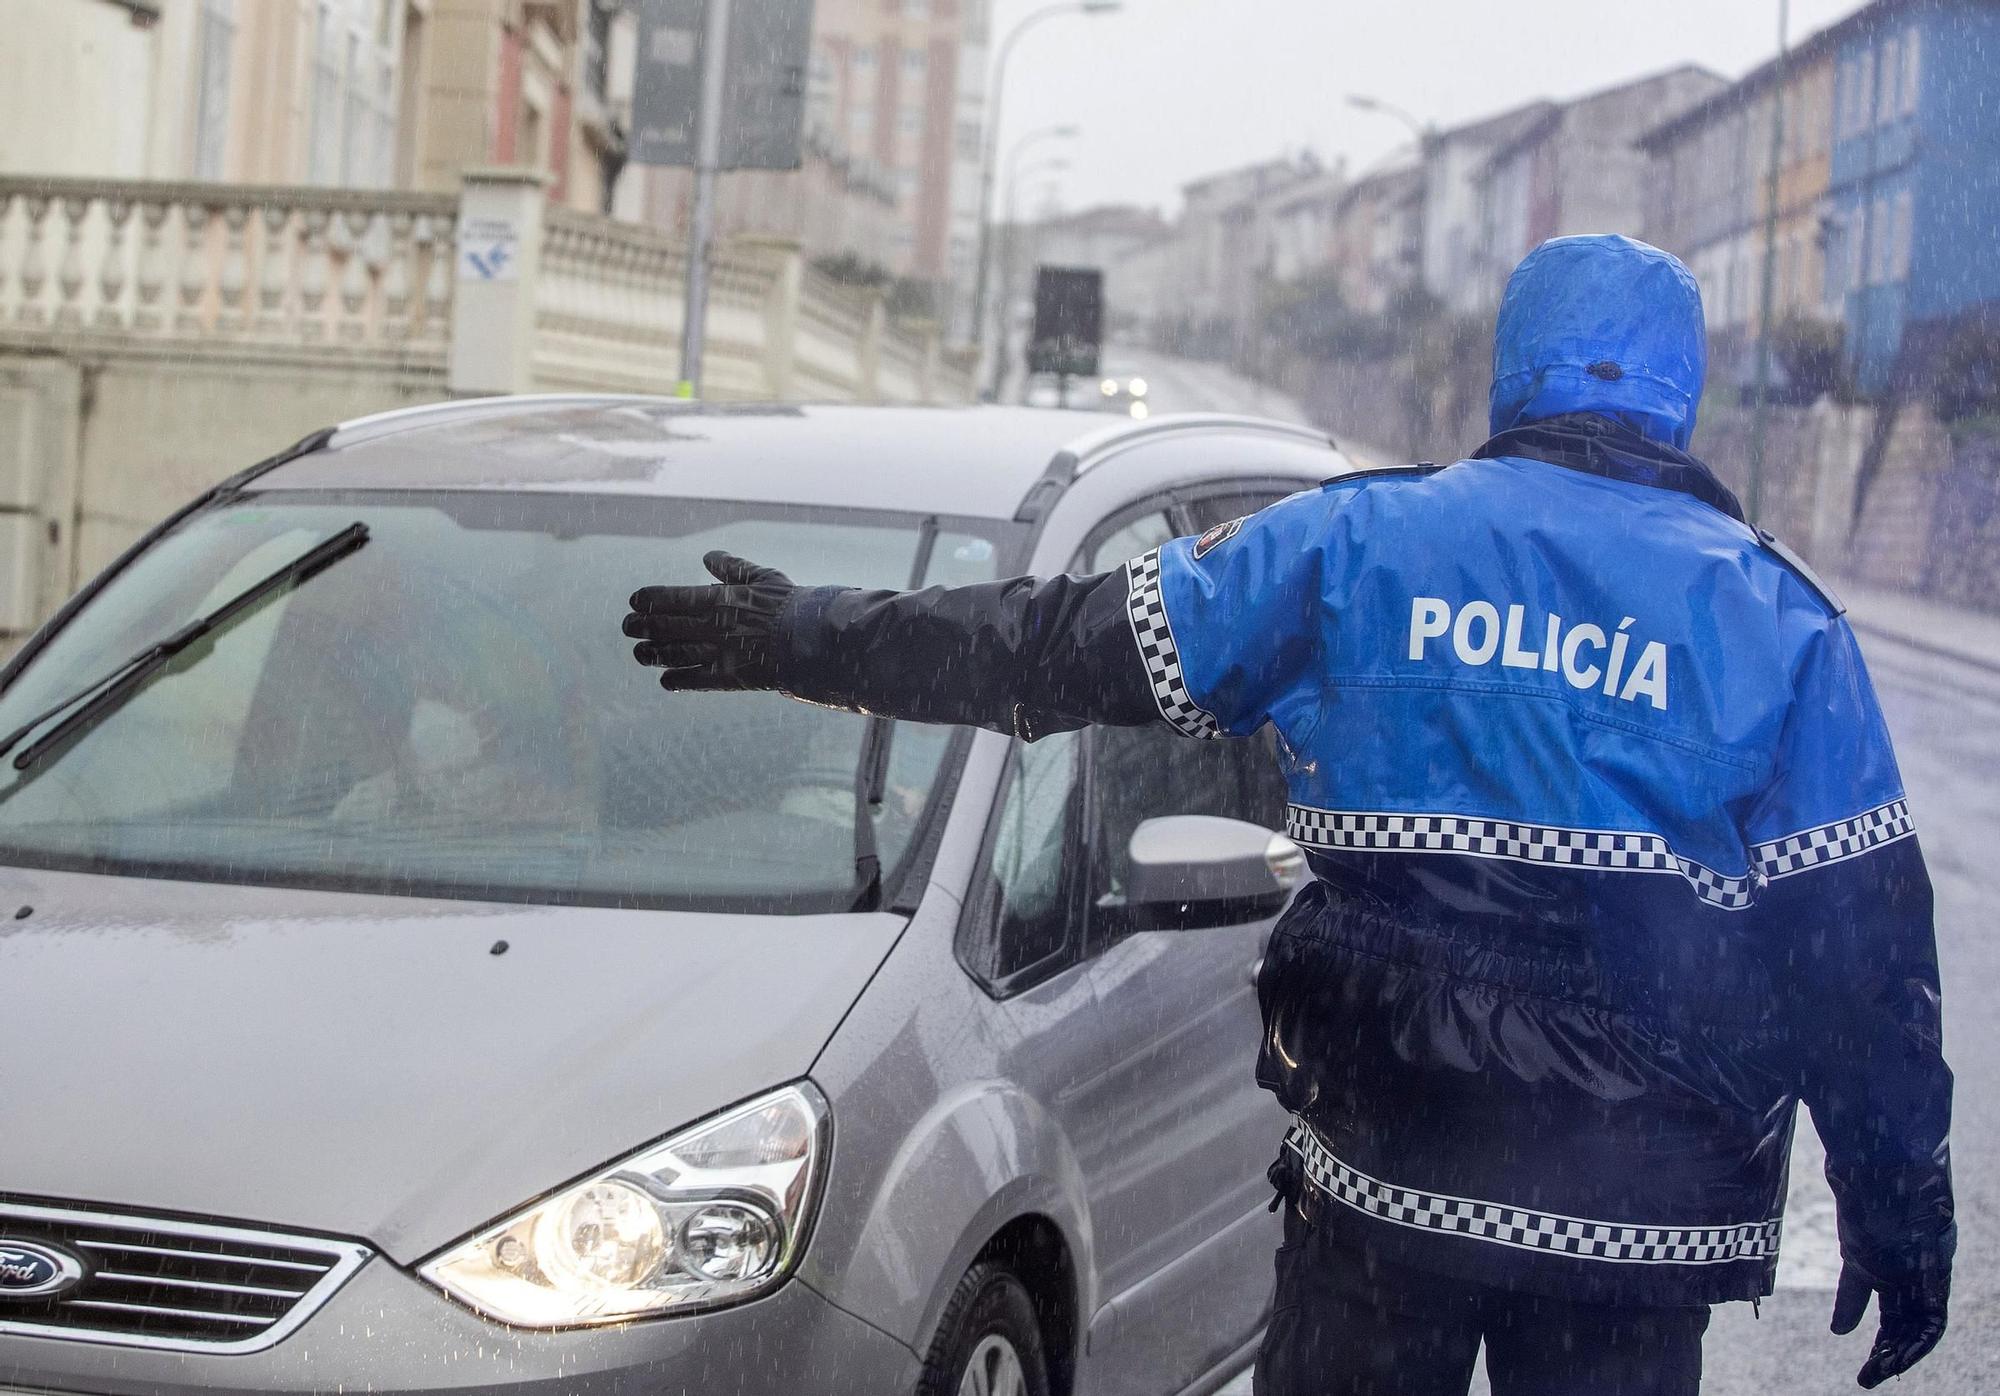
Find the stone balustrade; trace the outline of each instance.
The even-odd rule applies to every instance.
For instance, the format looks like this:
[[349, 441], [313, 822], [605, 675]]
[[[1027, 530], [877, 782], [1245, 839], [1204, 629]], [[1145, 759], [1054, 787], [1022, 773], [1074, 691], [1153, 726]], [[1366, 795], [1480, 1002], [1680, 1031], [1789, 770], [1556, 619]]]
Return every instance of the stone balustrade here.
[[551, 207], [545, 213], [539, 272], [533, 294], [535, 338], [532, 372], [536, 385], [555, 390], [590, 389], [671, 392], [678, 378], [686, 257], [684, 243], [653, 229]]
[[[148, 344], [269, 355], [300, 368], [378, 358], [443, 374], [451, 391], [611, 390], [671, 393], [677, 387], [687, 251], [679, 239], [658, 230], [548, 205], [540, 179], [519, 170], [472, 171], [460, 196], [387, 191], [0, 176], [0, 343], [142, 349]], [[804, 264], [795, 243], [745, 238], [713, 251], [703, 391], [733, 400], [964, 401], [974, 395], [971, 374], [942, 352], [934, 326], [891, 323], [876, 292], [835, 283]], [[493, 249], [496, 228], [507, 259], [503, 269], [459, 255]]]
[[0, 176], [0, 334], [48, 339], [195, 341], [441, 354], [450, 332], [456, 200], [450, 196], [333, 189]]

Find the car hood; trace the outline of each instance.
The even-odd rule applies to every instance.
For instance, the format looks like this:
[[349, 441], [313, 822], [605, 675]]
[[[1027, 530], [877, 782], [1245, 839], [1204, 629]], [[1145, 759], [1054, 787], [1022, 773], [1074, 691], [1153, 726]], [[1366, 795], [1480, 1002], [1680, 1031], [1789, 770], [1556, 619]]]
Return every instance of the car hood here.
[[0, 879], [0, 1192], [257, 1222], [362, 1239], [406, 1264], [554, 1188], [733, 1101], [803, 1075], [906, 923], [889, 914], [774, 917], [488, 904], [8, 870]]

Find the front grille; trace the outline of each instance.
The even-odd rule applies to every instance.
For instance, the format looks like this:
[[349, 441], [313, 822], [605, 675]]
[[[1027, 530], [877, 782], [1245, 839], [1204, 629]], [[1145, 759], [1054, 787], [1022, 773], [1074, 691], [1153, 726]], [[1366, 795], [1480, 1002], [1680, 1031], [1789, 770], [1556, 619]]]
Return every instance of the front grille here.
[[26, 1333], [88, 1341], [211, 1352], [240, 1352], [270, 1346], [306, 1320], [370, 1255], [366, 1248], [352, 1243], [255, 1229], [0, 1200], [0, 1241], [40, 1242], [62, 1248], [83, 1261], [84, 1277], [74, 1288], [48, 1299], [0, 1299], [0, 1333]]

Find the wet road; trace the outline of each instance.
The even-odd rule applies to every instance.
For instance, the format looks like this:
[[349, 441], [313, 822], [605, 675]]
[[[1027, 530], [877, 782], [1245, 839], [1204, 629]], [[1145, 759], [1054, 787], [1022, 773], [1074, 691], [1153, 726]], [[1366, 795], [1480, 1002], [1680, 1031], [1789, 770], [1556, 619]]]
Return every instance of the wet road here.
[[1126, 376], [1137, 373], [1148, 381], [1148, 403], [1155, 413], [1196, 412], [1227, 412], [1270, 417], [1290, 421], [1306, 420], [1298, 405], [1285, 395], [1215, 365], [1186, 360], [1115, 343], [1104, 350], [1103, 361], [1107, 371]]
[[[1938, 1353], [1889, 1389], [1903, 1396], [1952, 1396], [2000, 1392], [2000, 1099], [1992, 1087], [2000, 1077], [2000, 937], [1992, 929], [2000, 899], [2000, 627], [1938, 613], [1905, 615], [1856, 595], [1852, 612], [1886, 710], [1937, 892], [1938, 932], [1945, 987], [1947, 1053], [1958, 1079], [1953, 1144], [1961, 1233], [1950, 1331]], [[1858, 1390], [1853, 1381], [1875, 1332], [1873, 1311], [1857, 1333], [1837, 1339], [1826, 1329], [1838, 1267], [1831, 1198], [1821, 1174], [1822, 1155], [1809, 1124], [1802, 1124], [1795, 1154], [1778, 1291], [1757, 1313], [1743, 1303], [1718, 1308], [1707, 1340], [1705, 1392], [1712, 1396], [1826, 1396]], [[1240, 411], [1297, 419], [1290, 400], [1218, 368], [1122, 349], [1117, 357], [1148, 377], [1156, 410]], [[1224, 1389], [1228, 1396], [1249, 1396], [1248, 1376]], [[1964, 654], [1952, 657], [1933, 652], [1940, 638]]]

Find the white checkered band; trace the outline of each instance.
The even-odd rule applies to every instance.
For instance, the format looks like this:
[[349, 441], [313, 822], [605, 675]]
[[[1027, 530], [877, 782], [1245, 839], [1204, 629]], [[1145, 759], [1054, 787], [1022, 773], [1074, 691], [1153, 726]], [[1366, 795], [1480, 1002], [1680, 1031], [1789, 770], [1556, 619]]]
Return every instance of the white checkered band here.
[[1751, 847], [1752, 864], [1768, 879], [1778, 879], [1830, 863], [1850, 858], [1914, 834], [1914, 827], [1905, 800], [1898, 799], [1855, 817], [1804, 831]]
[[1514, 862], [1544, 862], [1605, 872], [1671, 872], [1687, 879], [1697, 897], [1727, 913], [1746, 910], [1757, 892], [1751, 874], [1734, 878], [1676, 853], [1661, 836], [1595, 828], [1557, 828], [1551, 824], [1513, 824], [1507, 820], [1480, 820], [1456, 814], [1349, 814], [1292, 803], [1284, 813], [1287, 835], [1303, 848], [1353, 848], [1412, 854], [1465, 854], [1470, 858], [1505, 858]]
[[1685, 878], [1702, 901], [1723, 910], [1745, 910], [1752, 904], [1755, 889], [1752, 875], [1728, 876], [1675, 852], [1662, 837], [1650, 833], [1574, 829], [1452, 815], [1338, 812], [1293, 805], [1287, 807], [1287, 835], [1303, 847], [1371, 851], [1456, 853], [1468, 856], [1562, 865], [1593, 870], [1675, 874]]
[[1398, 1187], [1375, 1179], [1342, 1162], [1303, 1121], [1295, 1123], [1284, 1143], [1299, 1157], [1306, 1180], [1322, 1195], [1379, 1220], [1418, 1229], [1449, 1233], [1504, 1246], [1563, 1254], [1590, 1260], [1629, 1264], [1707, 1265], [1770, 1260], [1778, 1254], [1782, 1218], [1720, 1226], [1668, 1226], [1604, 1222]]
[[1128, 585], [1128, 612], [1136, 642], [1149, 676], [1155, 700], [1164, 719], [1186, 736], [1213, 739], [1222, 735], [1216, 719], [1195, 702], [1184, 680], [1179, 655], [1162, 596], [1159, 553], [1157, 549], [1127, 563]]

